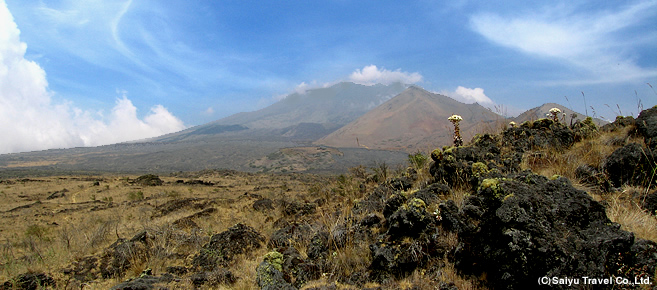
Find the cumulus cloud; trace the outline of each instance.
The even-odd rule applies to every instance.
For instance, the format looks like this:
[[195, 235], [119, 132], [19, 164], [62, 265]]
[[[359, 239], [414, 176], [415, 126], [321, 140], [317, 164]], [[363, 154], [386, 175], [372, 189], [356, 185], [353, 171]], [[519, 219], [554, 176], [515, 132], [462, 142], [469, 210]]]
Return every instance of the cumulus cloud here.
[[472, 89], [463, 87], [459, 85], [456, 90], [452, 93], [448, 93], [448, 96], [467, 104], [474, 103], [478, 103], [482, 105], [490, 105], [495, 103], [486, 95], [485, 96], [484, 89], [480, 88], [476, 88]]
[[159, 105], [153, 107], [143, 120], [138, 118], [137, 109], [124, 93], [117, 101], [109, 116], [105, 119], [97, 113], [81, 110], [68, 101], [57, 103], [52, 100], [53, 93], [49, 91], [45, 71], [35, 62], [25, 59], [27, 45], [20, 41], [20, 32], [3, 0], [0, 4], [0, 124], [0, 153], [8, 153], [80, 146], [95, 146], [152, 137], [185, 129], [184, 123], [174, 116], [165, 108]]
[[386, 85], [396, 82], [399, 82], [407, 84], [414, 84], [422, 81], [423, 77], [419, 73], [415, 72], [412, 73], [402, 72], [400, 68], [394, 71], [387, 70], [383, 68], [380, 69], [375, 65], [364, 66], [362, 70], [358, 69], [350, 75], [349, 80], [355, 83], [366, 85], [373, 85], [379, 83]]
[[510, 17], [489, 13], [480, 13], [470, 16], [472, 29], [493, 42], [525, 53], [558, 60], [587, 72], [591, 75], [585, 80], [576, 81], [573, 83], [592, 83], [623, 82], [657, 76], [657, 69], [638, 67], [627, 48], [630, 43], [637, 44], [641, 41], [645, 42], [647, 37], [653, 37], [650, 42], [654, 42], [654, 36], [628, 37], [623, 33], [629, 27], [639, 25], [646, 19], [654, 19], [657, 1], [645, 1], [610, 11], [596, 13], [575, 11], [573, 7], [554, 5], [541, 11], [515, 15]]

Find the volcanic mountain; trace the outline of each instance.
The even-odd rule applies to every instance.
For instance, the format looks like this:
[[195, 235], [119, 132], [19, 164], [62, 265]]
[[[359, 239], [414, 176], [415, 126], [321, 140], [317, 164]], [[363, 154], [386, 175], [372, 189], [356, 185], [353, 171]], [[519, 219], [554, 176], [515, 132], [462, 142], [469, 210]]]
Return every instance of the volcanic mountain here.
[[401, 83], [394, 83], [387, 85], [379, 84], [368, 86], [347, 82], [343, 82], [327, 87], [308, 90], [302, 93], [294, 93], [267, 107], [253, 112], [241, 112], [222, 119], [150, 140], [157, 142], [165, 142], [203, 139], [209, 135], [221, 134], [231, 138], [236, 135], [240, 138], [277, 140], [282, 141], [303, 141], [310, 142], [328, 134], [354, 120], [373, 108], [392, 98], [406, 89], [409, 86]]
[[330, 134], [316, 141], [315, 144], [337, 147], [363, 147], [371, 149], [398, 150], [413, 152], [419, 150], [424, 152], [440, 146], [452, 144], [454, 128], [447, 118], [454, 114], [460, 115], [463, 119], [460, 124], [462, 138], [467, 141], [476, 133], [480, 133], [494, 128], [497, 121], [505, 121], [503, 117], [492, 112], [479, 104], [464, 104], [446, 96], [429, 92], [417, 86], [411, 86], [398, 95], [379, 106], [369, 111], [359, 118]]
[[[513, 119], [517, 124], [527, 121], [533, 121], [541, 118], [545, 118], [549, 115], [549, 110], [553, 108], [557, 108], [561, 110], [561, 114], [558, 118], [565, 124], [570, 125], [574, 123], [578, 120], [584, 120], [587, 116], [581, 113], [576, 112], [561, 105], [554, 103], [547, 103], [542, 105], [528, 110]], [[593, 118], [593, 120], [599, 127], [610, 122], [608, 122], [598, 118]]]

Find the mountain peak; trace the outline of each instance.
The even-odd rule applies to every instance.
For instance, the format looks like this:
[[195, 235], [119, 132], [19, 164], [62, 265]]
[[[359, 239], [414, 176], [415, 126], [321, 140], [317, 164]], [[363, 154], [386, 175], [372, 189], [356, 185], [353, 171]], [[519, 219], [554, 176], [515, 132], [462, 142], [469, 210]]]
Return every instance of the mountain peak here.
[[445, 96], [429, 92], [417, 86], [410, 86], [398, 95], [368, 112], [359, 118], [314, 143], [318, 144], [339, 147], [366, 147], [372, 149], [403, 150], [409, 152], [437, 147], [450, 144], [452, 139], [453, 127], [447, 118], [453, 114], [461, 114], [464, 120], [461, 124], [461, 131], [465, 138], [469, 138], [478, 130], [483, 132], [483, 127], [500, 118], [500, 117], [481, 106], [477, 104], [464, 104]]

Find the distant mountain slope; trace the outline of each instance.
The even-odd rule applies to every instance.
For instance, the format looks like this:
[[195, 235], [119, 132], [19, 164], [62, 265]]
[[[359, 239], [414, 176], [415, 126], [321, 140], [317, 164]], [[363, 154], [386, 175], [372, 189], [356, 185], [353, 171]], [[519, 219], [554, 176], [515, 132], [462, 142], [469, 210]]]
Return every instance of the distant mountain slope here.
[[[547, 103], [542, 105], [528, 110], [516, 117], [512, 119], [514, 121], [519, 124], [526, 121], [531, 121], [546, 117], [550, 109], [554, 108], [558, 108], [562, 111], [562, 115], [558, 117], [568, 125], [570, 125], [578, 120], [584, 120], [587, 116], [584, 114], [577, 112], [575, 112], [559, 104], [553, 103]], [[608, 122], [598, 118], [593, 118], [594, 122], [599, 126], [603, 125], [608, 123]], [[565, 116], [563, 115], [565, 112]]]
[[311, 142], [328, 134], [361, 116], [371, 109], [390, 99], [406, 89], [408, 85], [397, 83], [386, 85], [379, 84], [371, 86], [361, 85], [349, 82], [342, 82], [329, 87], [308, 90], [304, 94], [294, 93], [282, 100], [258, 111], [238, 113], [222, 119], [194, 127], [178, 132], [147, 140], [153, 142], [165, 142], [199, 140], [211, 135], [220, 135], [232, 138], [237, 137], [244, 139], [292, 141]]
[[495, 127], [495, 122], [504, 118], [477, 104], [464, 104], [445, 96], [429, 92], [417, 86], [411, 86], [402, 93], [350, 123], [330, 134], [316, 141], [315, 144], [337, 147], [366, 147], [372, 149], [401, 150], [411, 152], [418, 150], [425, 150], [451, 144], [453, 139], [453, 125], [446, 119], [453, 114], [462, 115], [463, 120], [460, 125], [462, 136], [467, 141], [476, 133]]
[[226, 125], [233, 125], [237, 124], [256, 129], [263, 128], [285, 128], [303, 123], [336, 124], [342, 126], [356, 119], [366, 112], [393, 97], [406, 89], [407, 85], [396, 83], [388, 85], [379, 84], [371, 86], [361, 85], [349, 82], [342, 82], [329, 87], [309, 90], [305, 94], [293, 93], [282, 100], [270, 106], [257, 111], [240, 113], [221, 119], [209, 124]]

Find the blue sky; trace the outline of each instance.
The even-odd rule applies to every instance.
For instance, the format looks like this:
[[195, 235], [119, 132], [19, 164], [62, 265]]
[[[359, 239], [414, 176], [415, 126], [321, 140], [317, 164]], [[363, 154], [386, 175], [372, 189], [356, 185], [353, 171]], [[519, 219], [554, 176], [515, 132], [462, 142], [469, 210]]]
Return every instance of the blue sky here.
[[[75, 1], [0, 0], [0, 11], [12, 16], [1, 22], [0, 52], [4, 59], [15, 59], [32, 70], [20, 70], [23, 77], [10, 79], [0, 74], [0, 86], [19, 83], [23, 89], [1, 88], [6, 102], [11, 94], [25, 102], [13, 108], [39, 116], [56, 116], [50, 131], [60, 131], [69, 138], [63, 141], [46, 132], [8, 144], [0, 144], [0, 153], [60, 147], [97, 145], [166, 132], [209, 122], [238, 112], [255, 110], [273, 103], [289, 93], [342, 81], [354, 81], [366, 84], [402, 80], [468, 102], [476, 101], [501, 108], [512, 114], [549, 102], [557, 102], [583, 113], [585, 95], [589, 113], [593, 106], [597, 115], [612, 119], [619, 113], [636, 116], [638, 100], [647, 108], [657, 104], [657, 1], [274, 1], [151, 1], [147, 0], [103, 1], [99, 0]], [[38, 125], [25, 120], [6, 133], [20, 140]], [[0, 109], [0, 121], [19, 118], [6, 109]], [[143, 128], [123, 137], [122, 126]], [[5, 64], [9, 71], [20, 69]], [[100, 136], [117, 135], [115, 139]]]

